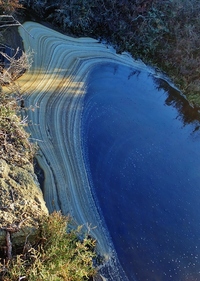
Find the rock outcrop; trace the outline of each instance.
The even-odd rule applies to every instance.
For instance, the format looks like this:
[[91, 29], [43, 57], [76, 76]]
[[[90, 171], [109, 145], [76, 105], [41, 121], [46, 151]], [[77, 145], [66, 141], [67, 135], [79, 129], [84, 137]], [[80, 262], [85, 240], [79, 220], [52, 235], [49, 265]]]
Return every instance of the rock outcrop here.
[[8, 230], [11, 234], [11, 238], [13, 246], [23, 246], [27, 238], [30, 240], [35, 240], [37, 235], [38, 228], [42, 217], [48, 215], [48, 211], [46, 207], [41, 189], [40, 189], [38, 181], [33, 169], [33, 165], [30, 163], [23, 167], [20, 167], [8, 164], [6, 161], [1, 159], [0, 162], [0, 232], [0, 245], [3, 246], [6, 244], [6, 233]]

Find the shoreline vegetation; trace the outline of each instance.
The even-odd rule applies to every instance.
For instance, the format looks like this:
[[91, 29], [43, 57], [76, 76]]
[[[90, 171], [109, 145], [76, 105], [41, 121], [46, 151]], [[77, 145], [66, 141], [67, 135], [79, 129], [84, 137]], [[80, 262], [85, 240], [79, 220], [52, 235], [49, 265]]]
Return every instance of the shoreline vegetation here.
[[[0, 5], [0, 15], [16, 13], [13, 18], [23, 18], [26, 8], [31, 9], [38, 17], [52, 24], [64, 32], [78, 36], [88, 36], [97, 38], [114, 46], [118, 54], [126, 50], [135, 58], [141, 59], [146, 63], [154, 66], [168, 75], [176, 86], [181, 90], [193, 107], [200, 107], [200, 63], [199, 52], [200, 38], [198, 33], [200, 28], [200, 2], [196, 0], [143, 0], [132, 1], [122, 0], [74, 0], [70, 1], [58, 0], [55, 5], [53, 0], [45, 1], [15, 0], [7, 1], [1, 0]], [[27, 169], [32, 181], [36, 182], [32, 171], [35, 148], [29, 141], [29, 135], [25, 132], [26, 120], [20, 120], [20, 111], [23, 107], [23, 99], [20, 95], [15, 79], [28, 69], [30, 62], [24, 53], [19, 57], [7, 57], [8, 61], [13, 58], [14, 66], [8, 71], [13, 75], [0, 82], [1, 86], [10, 85], [13, 90], [13, 96], [8, 96], [1, 88], [0, 127], [0, 145], [1, 159], [0, 168], [1, 192], [8, 200], [9, 207], [1, 206], [1, 215], [5, 217], [5, 213], [16, 213], [20, 219], [10, 218], [6, 221], [6, 225], [0, 225], [3, 232], [4, 245], [1, 249], [0, 280], [53, 280], [92, 280], [92, 276], [96, 274], [95, 267], [98, 263], [95, 251], [96, 242], [90, 237], [89, 233], [82, 233], [80, 228], [74, 229], [70, 228], [71, 220], [57, 212], [49, 215], [42, 203], [41, 194], [37, 197], [40, 203], [37, 210], [41, 210], [34, 222], [37, 230], [31, 243], [27, 234], [21, 247], [12, 245], [13, 233], [17, 233], [23, 224], [27, 224], [27, 218], [20, 217], [24, 211], [23, 206], [26, 205], [22, 199], [14, 188], [21, 186], [26, 190], [27, 186], [20, 177], [26, 177]], [[4, 33], [9, 32], [8, 28], [19, 25], [19, 21], [11, 21], [3, 22], [4, 15], [0, 20], [0, 27], [6, 26], [0, 32], [0, 40], [2, 44], [6, 44]], [[13, 179], [17, 184], [10, 184], [12, 175], [16, 175]], [[3, 66], [0, 70], [1, 75], [5, 74]], [[34, 212], [30, 210], [29, 217]]]

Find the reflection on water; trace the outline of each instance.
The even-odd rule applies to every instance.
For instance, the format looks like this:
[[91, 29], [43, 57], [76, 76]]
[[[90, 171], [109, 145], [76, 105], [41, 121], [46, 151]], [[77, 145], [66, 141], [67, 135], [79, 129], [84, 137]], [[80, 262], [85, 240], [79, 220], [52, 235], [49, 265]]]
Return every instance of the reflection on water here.
[[165, 80], [159, 79], [155, 79], [154, 77], [154, 81], [156, 85], [156, 89], [159, 90], [163, 91], [164, 90], [166, 94], [166, 98], [165, 103], [166, 105], [175, 107], [177, 109], [178, 115], [177, 117], [180, 118], [184, 125], [189, 124], [191, 123], [196, 124], [195, 131], [199, 129], [200, 114], [198, 108], [194, 107], [192, 107], [186, 99], [175, 89], [169, 86], [169, 85]]
[[199, 280], [200, 265], [200, 157], [199, 114], [197, 110], [191, 108], [185, 99], [175, 90], [169, 87], [165, 81], [156, 79], [144, 72], [136, 71], [127, 67], [111, 64], [102, 64], [94, 69], [89, 78], [82, 119], [83, 145], [85, 155], [95, 196], [106, 222], [121, 263], [130, 280], [147, 281], [174, 281]]

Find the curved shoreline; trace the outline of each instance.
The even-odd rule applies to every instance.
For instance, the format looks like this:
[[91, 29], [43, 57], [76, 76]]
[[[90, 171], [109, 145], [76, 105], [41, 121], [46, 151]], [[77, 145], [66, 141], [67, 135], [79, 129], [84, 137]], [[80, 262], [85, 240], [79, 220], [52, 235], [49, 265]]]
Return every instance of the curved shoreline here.
[[94, 201], [88, 179], [81, 148], [81, 116], [83, 104], [83, 97], [86, 92], [87, 82], [87, 75], [94, 66], [102, 62], [113, 62], [154, 73], [154, 71], [141, 63], [133, 60], [129, 55], [117, 55], [113, 49], [109, 49], [95, 40], [90, 38], [73, 38], [69, 37], [36, 23], [30, 22], [25, 22], [24, 27], [31, 35], [31, 36], [22, 28], [19, 29], [24, 42], [25, 50], [32, 49], [35, 51], [33, 65], [29, 72], [22, 76], [18, 81], [25, 99], [25, 103], [26, 107], [33, 107], [27, 113], [33, 125], [29, 124], [29, 130], [33, 139], [38, 140], [38, 144], [40, 148], [37, 158], [45, 174], [44, 191], [44, 197], [48, 208], [50, 212], [61, 209], [64, 214], [70, 213], [79, 224], [84, 224], [90, 233], [98, 242], [97, 248], [108, 262], [110, 280], [121, 280], [125, 281], [126, 277], [117, 272], [116, 266], [120, 273], [124, 271], [120, 267], [110, 238], [104, 222], [100, 216]]

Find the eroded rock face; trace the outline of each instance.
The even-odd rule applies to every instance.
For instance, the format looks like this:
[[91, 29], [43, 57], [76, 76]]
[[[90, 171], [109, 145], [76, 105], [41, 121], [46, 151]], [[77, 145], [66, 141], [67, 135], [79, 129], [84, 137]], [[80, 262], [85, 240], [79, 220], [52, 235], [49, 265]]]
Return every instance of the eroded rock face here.
[[44, 201], [42, 192], [39, 186], [38, 180], [34, 173], [33, 167], [31, 163], [23, 167], [14, 166], [8, 165], [6, 161], [1, 159], [0, 162], [0, 231], [0, 246], [5, 245], [5, 239], [6, 231], [10, 231], [13, 245], [18, 246], [23, 245], [27, 237], [34, 240], [42, 217], [48, 215], [48, 211]]

